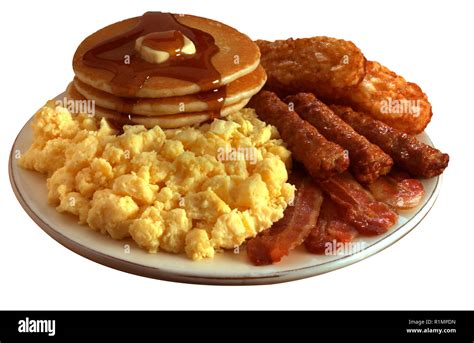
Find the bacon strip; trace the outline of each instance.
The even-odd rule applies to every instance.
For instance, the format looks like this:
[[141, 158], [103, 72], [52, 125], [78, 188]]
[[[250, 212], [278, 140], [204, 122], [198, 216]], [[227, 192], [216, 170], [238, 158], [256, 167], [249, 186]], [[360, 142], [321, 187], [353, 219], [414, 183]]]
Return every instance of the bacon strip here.
[[351, 241], [357, 236], [357, 230], [350, 224], [344, 221], [343, 213], [336, 203], [329, 197], [325, 197], [321, 209], [317, 224], [311, 231], [305, 241], [306, 250], [315, 254], [325, 254], [329, 244], [334, 244], [334, 242], [346, 243]]
[[368, 185], [368, 188], [376, 200], [381, 201], [398, 210], [403, 210], [413, 208], [419, 205], [424, 195], [424, 187], [420, 180], [412, 178], [409, 174], [396, 170], [392, 170], [391, 173], [378, 179], [372, 183]]
[[319, 183], [322, 189], [330, 196], [332, 200], [343, 208], [344, 212], [344, 219], [358, 230], [362, 235], [379, 235], [384, 233], [397, 222], [397, 214], [391, 210], [389, 206], [384, 203], [378, 201], [365, 189], [347, 172], [333, 177]]
[[342, 148], [338, 145], [329, 141], [320, 134], [316, 128], [307, 122], [300, 118], [298, 114], [290, 110], [287, 104], [280, 100], [275, 93], [267, 91], [262, 91], [251, 99], [250, 106], [254, 108], [261, 119], [270, 124], [276, 126], [282, 138], [287, 144], [295, 159], [304, 164], [309, 174], [315, 178], [322, 179], [338, 174], [346, 170], [349, 166], [349, 159], [347, 151]]
[[323, 199], [322, 193], [318, 186], [307, 176], [295, 170], [290, 177], [290, 182], [296, 184], [297, 190], [293, 206], [290, 206], [285, 210], [284, 217], [273, 225], [270, 229], [263, 234], [251, 239], [247, 244], [247, 253], [250, 260], [254, 265], [268, 265], [279, 261], [293, 249], [302, 243], [316, 224]]

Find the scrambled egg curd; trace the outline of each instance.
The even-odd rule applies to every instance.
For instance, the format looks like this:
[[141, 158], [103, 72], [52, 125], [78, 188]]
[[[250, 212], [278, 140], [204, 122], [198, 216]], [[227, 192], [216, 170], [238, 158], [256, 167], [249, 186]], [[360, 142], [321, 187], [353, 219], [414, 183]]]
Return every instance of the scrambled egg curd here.
[[52, 100], [36, 113], [32, 126], [34, 134], [33, 144], [18, 162], [22, 167], [47, 174], [48, 201], [60, 211], [78, 216], [78, 222], [115, 239], [130, 237], [141, 247], [152, 253], [160, 250], [175, 253], [185, 253], [194, 260], [213, 257], [216, 251], [235, 248], [282, 218], [285, 209], [294, 196], [295, 188], [287, 182], [291, 157], [276, 129], [257, 119], [254, 109], [244, 109], [223, 119], [215, 119], [212, 123], [194, 127], [164, 130], [157, 126], [148, 130], [142, 125], [125, 126], [121, 134], [104, 119], [100, 120], [83, 114], [73, 115], [64, 107], [56, 107]]

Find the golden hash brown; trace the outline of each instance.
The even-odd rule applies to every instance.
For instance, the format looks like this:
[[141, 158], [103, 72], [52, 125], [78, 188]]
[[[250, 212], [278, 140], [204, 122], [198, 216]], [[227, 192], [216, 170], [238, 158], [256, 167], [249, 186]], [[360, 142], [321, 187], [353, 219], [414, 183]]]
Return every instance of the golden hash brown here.
[[273, 91], [281, 97], [302, 92], [311, 92], [328, 104], [348, 105], [358, 111], [367, 113], [376, 119], [380, 120], [393, 127], [410, 134], [417, 134], [423, 131], [430, 121], [432, 114], [431, 106], [426, 96], [418, 85], [407, 81], [403, 78], [377, 62], [367, 61], [362, 53], [352, 42], [326, 37], [314, 37], [310, 38], [279, 40], [272, 42], [261, 40], [256, 41], [261, 51], [261, 63], [267, 72], [268, 80], [264, 88]]
[[268, 77], [266, 88], [275, 92], [281, 96], [292, 94], [302, 91], [310, 91], [324, 97], [330, 96], [334, 90], [357, 85], [361, 82], [365, 74], [365, 58], [361, 51], [352, 42], [328, 37], [321, 36], [309, 38], [280, 40], [272, 42], [263, 40], [256, 40], [261, 52], [261, 62], [267, 73]]
[[408, 82], [402, 77], [393, 72], [378, 62], [367, 61], [367, 72], [362, 82], [352, 89], [346, 90], [344, 96], [335, 102], [343, 103], [349, 105], [357, 111], [364, 112], [370, 115], [374, 118], [380, 120], [389, 125], [404, 132], [412, 134], [417, 134], [423, 131], [430, 121], [432, 114], [432, 109], [430, 104], [426, 95], [417, 84]]

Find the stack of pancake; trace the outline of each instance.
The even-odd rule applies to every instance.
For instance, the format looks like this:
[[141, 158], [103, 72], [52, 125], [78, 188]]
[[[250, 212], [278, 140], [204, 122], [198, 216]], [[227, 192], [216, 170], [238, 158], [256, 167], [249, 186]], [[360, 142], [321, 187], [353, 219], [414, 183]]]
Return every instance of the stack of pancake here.
[[[140, 17], [131, 18], [108, 26], [87, 37], [79, 46], [74, 56], [73, 63], [75, 77], [69, 86], [67, 92], [68, 97], [75, 100], [91, 100], [95, 102], [95, 115], [106, 118], [119, 124], [142, 124], [149, 128], [159, 125], [164, 128], [173, 128], [201, 123], [213, 118], [227, 115], [243, 108], [254, 94], [262, 88], [266, 80], [265, 70], [260, 66], [260, 53], [258, 47], [247, 36], [224, 24], [205, 18], [188, 15], [180, 15], [152, 12]], [[180, 60], [156, 64], [145, 62], [135, 48], [136, 39], [166, 28], [178, 29], [196, 45], [195, 57], [187, 58], [182, 66]], [[203, 68], [207, 68], [214, 72], [215, 80], [210, 79]], [[203, 44], [207, 44], [207, 51], [203, 51]], [[127, 69], [127, 58], [132, 67]], [[195, 74], [187, 77], [187, 71]], [[203, 74], [203, 82], [198, 78]], [[182, 68], [176, 73], [176, 68]], [[136, 80], [143, 78], [142, 82]]]

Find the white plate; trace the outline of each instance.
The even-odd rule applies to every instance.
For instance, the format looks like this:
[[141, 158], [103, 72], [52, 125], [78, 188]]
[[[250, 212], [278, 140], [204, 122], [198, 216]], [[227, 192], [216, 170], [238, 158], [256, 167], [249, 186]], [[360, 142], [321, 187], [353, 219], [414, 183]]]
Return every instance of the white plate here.
[[[31, 118], [19, 133], [12, 148], [9, 164], [9, 171], [12, 187], [20, 203], [33, 220], [49, 235], [65, 247], [91, 260], [116, 269], [144, 276], [160, 279], [181, 282], [208, 284], [266, 284], [284, 282], [322, 274], [354, 263], [374, 254], [391, 245], [412, 230], [425, 216], [433, 205], [439, 192], [442, 177], [423, 180], [425, 195], [421, 204], [418, 208], [401, 213], [395, 226], [384, 235], [370, 238], [365, 237], [354, 241], [364, 248], [350, 255], [335, 255], [327, 256], [313, 255], [300, 248], [293, 251], [278, 264], [258, 267], [252, 265], [247, 259], [245, 251], [235, 253], [231, 251], [219, 254], [213, 259], [196, 262], [191, 261], [184, 256], [165, 253], [149, 254], [140, 248], [131, 240], [117, 241], [91, 230], [87, 226], [79, 225], [75, 216], [58, 213], [47, 201], [46, 179], [44, 175], [23, 169], [15, 161], [16, 152], [26, 152], [32, 141]], [[417, 137], [429, 145], [433, 144], [425, 133]]]

